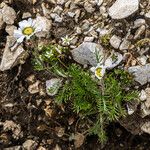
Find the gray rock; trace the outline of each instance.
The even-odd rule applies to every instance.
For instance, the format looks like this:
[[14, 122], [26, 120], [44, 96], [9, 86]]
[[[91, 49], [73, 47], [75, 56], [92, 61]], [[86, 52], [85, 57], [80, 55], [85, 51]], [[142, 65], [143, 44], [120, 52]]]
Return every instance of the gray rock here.
[[103, 57], [104, 53], [103, 55], [103, 48], [99, 45], [95, 43], [91, 42], [85, 42], [83, 43], [76, 48], [71, 51], [73, 58], [75, 61], [83, 65], [89, 65], [87, 64], [94, 66], [96, 66], [98, 62], [97, 59], [96, 54], [102, 57]]
[[139, 0], [116, 0], [114, 4], [109, 8], [109, 14], [112, 18], [113, 19], [121, 19], [126, 18], [131, 15], [138, 10], [139, 6]]
[[79, 9], [78, 8], [75, 12], [75, 21], [77, 24], [81, 13], [81, 10]]
[[23, 12], [22, 19], [26, 19], [27, 18], [32, 17], [31, 13], [29, 12], [25, 12], [24, 14]]
[[22, 150], [22, 146], [13, 146], [11, 147], [2, 149], [5, 150]]
[[58, 14], [59, 16], [61, 14], [63, 10], [62, 7], [58, 6], [56, 6], [53, 11], [53, 12]]
[[119, 49], [122, 50], [127, 50], [129, 47], [131, 43], [131, 42], [125, 39], [124, 39], [122, 43], [121, 44]]
[[145, 25], [141, 25], [143, 26], [139, 27], [135, 33], [134, 39], [136, 39], [140, 38], [140, 37], [144, 32], [146, 28], [146, 26]]
[[137, 57], [138, 63], [139, 61], [141, 65], [146, 65], [147, 61], [148, 58], [144, 55]]
[[84, 3], [84, 7], [87, 12], [90, 13], [94, 12], [95, 10], [95, 9], [92, 5], [92, 4], [87, 1], [87, 2]]
[[100, 14], [104, 15], [107, 11], [105, 6], [101, 6], [100, 9]]
[[12, 47], [13, 44], [15, 40], [15, 38], [11, 36], [9, 36], [8, 35], [6, 44], [2, 58], [2, 60], [0, 66], [0, 70], [3, 71], [10, 69], [16, 65], [20, 63], [22, 63], [22, 62], [27, 56], [27, 54], [20, 44], [19, 47], [17, 44], [14, 51], [12, 51], [10, 47]]
[[0, 11], [0, 31], [3, 27], [4, 23], [2, 13]]
[[37, 144], [38, 146], [37, 142], [34, 141], [30, 139], [26, 140], [23, 144], [23, 148], [26, 150], [31, 150], [36, 149]]
[[121, 38], [115, 35], [113, 35], [110, 40], [110, 42], [111, 46], [115, 48], [116, 49], [118, 49], [120, 45], [121, 41]]
[[50, 19], [50, 16], [51, 10], [46, 7], [45, 3], [42, 3], [41, 5], [43, 13], [43, 14], [46, 18]]
[[54, 19], [55, 22], [61, 23], [63, 19], [63, 18], [59, 16], [59, 15], [55, 13], [51, 13], [51, 18]]
[[11, 130], [12, 132], [12, 134], [13, 138], [18, 139], [21, 137], [23, 137], [23, 132], [22, 132], [20, 124], [16, 124], [14, 121], [10, 120], [6, 120], [5, 122], [0, 122], [0, 125], [3, 125], [3, 129], [4, 131], [8, 131]]
[[128, 103], [127, 106], [127, 111], [128, 115], [132, 115], [135, 111], [132, 107], [132, 105], [131, 107]]
[[150, 18], [150, 11], [148, 11], [145, 15], [146, 18]]
[[137, 28], [145, 24], [146, 24], [146, 23], [145, 19], [139, 18], [141, 19], [136, 19], [134, 22], [134, 28]]
[[62, 150], [60, 146], [57, 144], [56, 145], [53, 150]]
[[13, 36], [14, 32], [14, 29], [17, 29], [17, 27], [13, 25], [7, 25], [5, 29], [7, 33], [11, 36]]
[[143, 103], [142, 101], [141, 108], [141, 114], [142, 118], [146, 117], [146, 116], [150, 115], [150, 88], [146, 88], [145, 91], [146, 96], [145, 94], [146, 99]]
[[15, 20], [17, 15], [13, 8], [10, 7], [6, 5], [2, 8], [3, 21], [7, 24], [13, 25], [11, 24], [13, 24]]
[[[105, 63], [104, 63], [107, 68], [108, 69], [112, 69], [119, 65], [123, 59], [123, 58], [122, 54], [118, 53], [119, 52], [115, 52], [111, 54], [105, 61]], [[114, 58], [115, 58], [115, 59], [114, 60]]]
[[128, 71], [134, 75], [134, 77], [135, 81], [136, 81], [142, 85], [147, 84], [145, 83], [150, 82], [150, 63], [148, 64], [147, 64], [144, 66], [137, 66], [129, 67]]
[[46, 18], [46, 17], [41, 16], [37, 16], [36, 21], [37, 19], [37, 26], [42, 26], [42, 31], [37, 33], [36, 34], [37, 37], [42, 38], [40, 37], [45, 37], [49, 36], [51, 27], [52, 27], [52, 21], [51, 20]]
[[31, 94], [35, 94], [39, 92], [40, 91], [39, 87], [40, 81], [38, 79], [36, 82], [30, 85], [29, 84], [28, 90]]
[[94, 39], [94, 37], [85, 37], [84, 40], [84, 42], [92, 42]]
[[57, 0], [57, 4], [62, 5], [65, 3], [65, 0]]
[[147, 99], [147, 95], [145, 90], [141, 90], [140, 95], [139, 94], [140, 101], [145, 101]]
[[150, 121], [149, 121], [147, 122], [146, 122], [142, 125], [141, 130], [146, 133], [150, 134]]
[[72, 18], [76, 15], [75, 14], [74, 12], [68, 12], [68, 16]]
[[101, 37], [107, 34], [109, 34], [110, 31], [106, 29], [100, 28], [99, 28], [95, 31], [98, 32]]
[[82, 24], [81, 28], [85, 33], [85, 31], [89, 31], [90, 27], [90, 22], [88, 20], [84, 20], [86, 21], [83, 21], [83, 26]]
[[49, 96], [53, 96], [57, 94], [58, 91], [62, 84], [62, 80], [57, 78], [52, 78], [54, 79], [47, 80], [46, 83], [46, 91]]
[[104, 0], [95, 0], [95, 2], [98, 6], [102, 5], [103, 1]]

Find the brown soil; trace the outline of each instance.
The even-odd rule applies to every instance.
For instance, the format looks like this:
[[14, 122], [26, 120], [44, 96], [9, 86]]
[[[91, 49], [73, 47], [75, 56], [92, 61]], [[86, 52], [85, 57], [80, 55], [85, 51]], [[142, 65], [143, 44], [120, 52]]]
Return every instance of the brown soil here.
[[[28, 139], [32, 139], [38, 143], [36, 150], [39, 145], [43, 145], [46, 149], [50, 150], [54, 148], [58, 144], [63, 150], [70, 149], [75, 149], [74, 145], [74, 141], [69, 141], [69, 136], [73, 133], [82, 133], [82, 129], [83, 131], [89, 123], [83, 120], [79, 120], [77, 114], [73, 113], [69, 106], [57, 106], [53, 100], [46, 96], [39, 96], [39, 94], [30, 94], [28, 91], [28, 83], [26, 79], [30, 74], [35, 74], [37, 80], [43, 82], [51, 76], [47, 73], [40, 73], [34, 72], [32, 68], [29, 60], [22, 67], [21, 73], [19, 75], [17, 79], [16, 76], [19, 67], [16, 67], [10, 71], [4, 73], [0, 72], [0, 121], [4, 122], [7, 120], [11, 120], [20, 125], [23, 133], [23, 136], [16, 139], [12, 136], [12, 131], [4, 131], [2, 127], [0, 127], [0, 148], [2, 149], [14, 146], [21, 145]], [[87, 136], [85, 141], [79, 149], [82, 150], [126, 150], [149, 150], [150, 139], [150, 135], [143, 135], [137, 136], [133, 135], [127, 131], [120, 125], [116, 123], [109, 126], [107, 130], [108, 136], [108, 141], [104, 147], [102, 148], [96, 136]], [[60, 129], [64, 129], [63, 136], [59, 137], [58, 130]], [[46, 110], [50, 113], [49, 115], [45, 113], [45, 108], [49, 108]], [[9, 104], [12, 104], [12, 107], [5, 107]]]

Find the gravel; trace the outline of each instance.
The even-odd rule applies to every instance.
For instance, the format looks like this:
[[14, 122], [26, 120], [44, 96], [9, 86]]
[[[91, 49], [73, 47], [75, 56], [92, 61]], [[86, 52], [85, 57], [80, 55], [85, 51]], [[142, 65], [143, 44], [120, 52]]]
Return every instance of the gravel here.
[[109, 14], [112, 18], [113, 19], [123, 19], [128, 17], [138, 10], [139, 6], [139, 0], [116, 0], [116, 1], [109, 9]]

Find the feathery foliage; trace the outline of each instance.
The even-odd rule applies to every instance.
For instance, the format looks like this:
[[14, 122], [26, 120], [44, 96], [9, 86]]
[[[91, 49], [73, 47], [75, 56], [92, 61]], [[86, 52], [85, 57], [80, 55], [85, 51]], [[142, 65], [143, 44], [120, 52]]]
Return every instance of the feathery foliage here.
[[93, 124], [89, 129], [89, 134], [96, 134], [99, 138], [102, 144], [106, 141], [107, 137], [106, 127], [109, 123], [113, 121], [117, 121], [120, 117], [124, 117], [126, 115], [126, 111], [124, 105], [125, 101], [130, 101], [138, 98], [138, 93], [135, 91], [131, 91], [130, 87], [132, 83], [132, 76], [127, 72], [123, 70], [119, 69], [115, 69], [111, 72], [107, 72], [102, 80], [96, 80], [91, 77], [91, 73], [89, 71], [85, 70], [78, 65], [74, 64], [67, 64], [67, 67], [63, 62], [63, 52], [65, 52], [68, 50], [66, 48], [56, 45], [51, 45], [44, 47], [39, 51], [34, 51], [33, 54], [34, 56], [33, 63], [35, 70], [41, 71], [42, 70], [48, 70], [55, 74], [55, 75], [60, 76], [64, 78], [64, 83], [57, 95], [56, 98], [57, 103], [66, 103], [71, 104], [73, 110], [86, 118], [92, 120]]
[[96, 80], [92, 79], [90, 73], [87, 71], [85, 71], [80, 67], [74, 64], [69, 67], [67, 72], [68, 74], [68, 79], [64, 84], [62, 88], [59, 92], [56, 98], [57, 102], [61, 103], [63, 102], [67, 103], [68, 101], [71, 102], [73, 110], [85, 116], [86, 117], [90, 117], [93, 115], [95, 115], [97, 119], [96, 123], [93, 120], [93, 125], [94, 126], [89, 129], [89, 133], [98, 135], [99, 138], [102, 143], [106, 141], [106, 133], [105, 128], [106, 126], [109, 122], [118, 120], [121, 116], [122, 117], [126, 115], [125, 107], [124, 109], [123, 104], [125, 101], [129, 101], [137, 98], [138, 95], [137, 92], [130, 91], [126, 91], [126, 87], [131, 85], [132, 81], [132, 77], [126, 72], [123, 70], [116, 69], [111, 73], [107, 74], [105, 78], [98, 87], [98, 83]]

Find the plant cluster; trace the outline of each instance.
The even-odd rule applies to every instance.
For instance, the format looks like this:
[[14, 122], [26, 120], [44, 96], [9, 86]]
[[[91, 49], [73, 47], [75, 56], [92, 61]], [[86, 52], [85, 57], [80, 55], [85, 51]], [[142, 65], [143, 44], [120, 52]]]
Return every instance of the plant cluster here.
[[[68, 64], [66, 67], [60, 59], [60, 54], [57, 50], [58, 46], [49, 45], [51, 46], [43, 47], [41, 52], [35, 55], [34, 61], [34, 68], [37, 70], [42, 70], [46, 68], [52, 69], [54, 71], [52, 68], [58, 68], [54, 70], [57, 75], [64, 77], [64, 83], [55, 98], [58, 104], [63, 103], [71, 104], [73, 110], [77, 113], [86, 118], [92, 120], [93, 124], [89, 130], [88, 134], [97, 134], [102, 144], [106, 141], [107, 137], [106, 131], [106, 127], [110, 122], [118, 120], [120, 117], [124, 117], [126, 115], [126, 111], [124, 106], [125, 102], [133, 100], [138, 98], [138, 93], [131, 90], [127, 90], [131, 85], [133, 80], [131, 75], [127, 72], [123, 70], [119, 69], [115, 69], [112, 71], [107, 71], [104, 77], [100, 80], [92, 78], [91, 72], [85, 70], [80, 66], [76, 64]], [[62, 47], [61, 46], [61, 52], [67, 50]]]
[[100, 85], [98, 85], [98, 81], [92, 79], [90, 73], [86, 71], [85, 71], [80, 67], [74, 64], [68, 68], [68, 73], [69, 77], [64, 84], [62, 88], [59, 92], [56, 98], [57, 102], [60, 103], [64, 102], [67, 103], [71, 103], [72, 105], [73, 110], [80, 114], [84, 115], [84, 117], [92, 118], [92, 116], [95, 116], [96, 120], [93, 120], [93, 125], [94, 126], [89, 129], [89, 133], [98, 135], [100, 140], [102, 143], [106, 141], [106, 137], [105, 128], [108, 123], [114, 121], [118, 120], [120, 117], [124, 117], [126, 115], [126, 111], [123, 105], [124, 103], [125, 102], [133, 100], [137, 98], [138, 94], [137, 92], [133, 91], [127, 91], [126, 88], [130, 86], [132, 82], [132, 78], [128, 73], [123, 70], [115, 69], [113, 72], [106, 74], [105, 79], [101, 81]]
[[63, 47], [59, 45], [45, 45], [47, 46], [43, 46], [39, 51], [39, 49], [35, 49], [32, 53], [34, 57], [32, 60], [32, 63], [35, 70], [39, 71], [46, 70], [55, 72], [55, 70], [58, 66], [60, 67], [58, 68], [62, 68], [59, 65], [61, 65], [65, 66], [65, 65], [62, 60], [64, 59], [64, 53], [68, 52], [67, 51], [67, 48]]
[[106, 34], [104, 35], [103, 35], [100, 39], [102, 45], [105, 46], [109, 46], [109, 42], [111, 37], [111, 34]]

